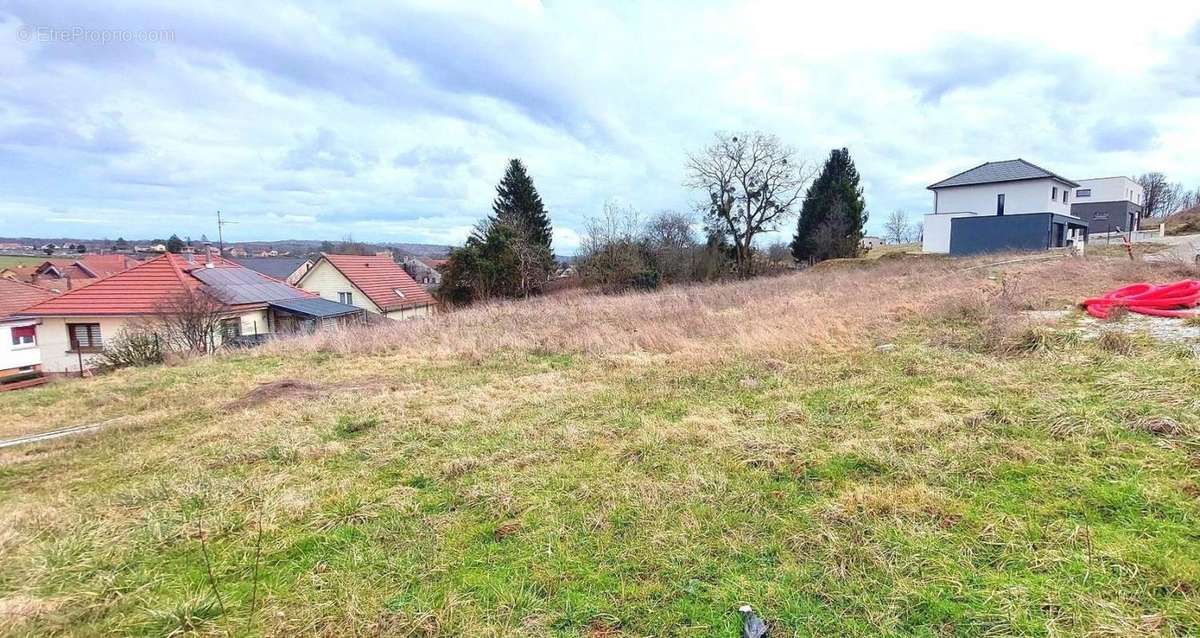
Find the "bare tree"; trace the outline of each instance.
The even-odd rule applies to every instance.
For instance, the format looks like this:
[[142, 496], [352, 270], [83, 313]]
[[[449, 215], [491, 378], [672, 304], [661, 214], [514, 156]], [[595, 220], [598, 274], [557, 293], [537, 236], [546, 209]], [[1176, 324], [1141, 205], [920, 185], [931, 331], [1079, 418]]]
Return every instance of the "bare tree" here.
[[912, 226], [908, 220], [907, 214], [903, 210], [897, 209], [892, 212], [884, 223], [884, 238], [891, 243], [898, 244], [904, 243], [908, 241], [912, 233]]
[[601, 217], [587, 219], [582, 245], [580, 268], [582, 276], [588, 283], [614, 289], [622, 289], [631, 285], [638, 273], [644, 269], [644, 262], [639, 246], [639, 214], [631, 207], [623, 208], [613, 202], [606, 202]]
[[692, 273], [692, 266], [698, 243], [693, 227], [693, 218], [688, 215], [672, 211], [662, 211], [647, 222], [644, 232], [644, 241], [649, 259], [663, 281], [673, 283], [689, 279]]
[[210, 352], [215, 346], [216, 336], [222, 320], [228, 318], [227, 305], [214, 295], [200, 288], [189, 288], [186, 292], [182, 292], [163, 301], [155, 307], [155, 322], [166, 342], [174, 350], [199, 354]]
[[511, 219], [499, 219], [493, 222], [508, 240], [508, 247], [515, 265], [512, 275], [515, 281], [517, 294], [526, 297], [541, 290], [547, 279], [546, 262], [552, 259], [546, 246], [534, 240], [527, 225]]
[[753, 239], [761, 233], [778, 230], [779, 224], [795, 214], [795, 208], [813, 174], [806, 162], [796, 160], [794, 150], [782, 144], [776, 136], [755, 131], [733, 135], [725, 133], [716, 134], [714, 142], [700, 151], [689, 155], [686, 164], [688, 174], [684, 185], [704, 192], [709, 199], [703, 205], [710, 227], [721, 232], [730, 239], [734, 247], [736, 268], [739, 276], [746, 277], [753, 273]]
[[1200, 207], [1200, 186], [1194, 190], [1183, 192], [1179, 199], [1178, 210], [1183, 211], [1190, 210], [1197, 207]]
[[769, 245], [767, 249], [767, 258], [774, 264], [785, 264], [793, 261], [790, 244], [783, 241], [776, 241]]
[[368, 256], [373, 254], [370, 248], [364, 243], [355, 241], [352, 235], [348, 234], [343, 237], [341, 242], [334, 248], [335, 254]]
[[1140, 176], [1137, 180], [1143, 190], [1142, 212], [1140, 216], [1144, 218], [1155, 217], [1164, 217], [1178, 211], [1182, 192], [1181, 184], [1168, 182], [1164, 174], [1157, 172], [1151, 172]]

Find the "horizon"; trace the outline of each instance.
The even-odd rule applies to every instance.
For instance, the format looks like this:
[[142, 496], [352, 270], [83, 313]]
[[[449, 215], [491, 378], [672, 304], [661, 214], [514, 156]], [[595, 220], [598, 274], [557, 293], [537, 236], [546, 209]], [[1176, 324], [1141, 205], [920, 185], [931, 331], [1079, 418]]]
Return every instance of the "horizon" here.
[[[904, 209], [913, 223], [933, 207], [926, 185], [981, 163], [1020, 157], [1071, 179], [1161, 172], [1188, 188], [1200, 188], [1200, 71], [1200, 7], [1151, 2], [1157, 19], [1134, 29], [1079, 1], [1053, 6], [1015, 2], [1005, 11], [1038, 15], [1038, 20], [1000, 20], [966, 13], [946, 1], [899, 7], [795, 7], [780, 3], [592, 7], [527, 1], [490, 5], [427, 3], [337, 10], [299, 5], [263, 10], [230, 3], [199, 9], [135, 3], [115, 9], [18, 1], [0, 10], [0, 154], [0, 235], [20, 237], [217, 237], [216, 210], [238, 224], [224, 227], [226, 243], [355, 239], [365, 243], [459, 245], [490, 206], [508, 158], [525, 161], [552, 219], [555, 253], [576, 254], [586, 221], [611, 201], [650, 215], [666, 209], [691, 212], [698, 195], [683, 186], [685, 155], [706, 145], [717, 131], [759, 130], [777, 135], [809, 163], [819, 165], [832, 148], [847, 147], [861, 174], [870, 218], [865, 232], [879, 236], [888, 213]], [[793, 220], [761, 243], [791, 239]]]

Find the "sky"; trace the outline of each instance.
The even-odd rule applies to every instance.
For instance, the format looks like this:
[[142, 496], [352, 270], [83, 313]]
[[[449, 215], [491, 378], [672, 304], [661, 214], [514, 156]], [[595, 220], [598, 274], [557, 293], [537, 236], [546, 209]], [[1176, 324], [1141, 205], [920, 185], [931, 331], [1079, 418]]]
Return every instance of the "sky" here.
[[[574, 253], [586, 220], [612, 201], [649, 215], [664, 210], [693, 211], [699, 195], [683, 186], [685, 156], [709, 143], [716, 132], [759, 130], [777, 135], [802, 159], [819, 166], [832, 148], [848, 147], [860, 172], [873, 232], [892, 210], [904, 210], [915, 222], [933, 206], [928, 184], [983, 162], [1021, 157], [1072, 179], [1160, 171], [1194, 189], [1200, 183], [1200, 2], [1144, 2], [1107, 9], [1095, 2], [1007, 2], [981, 11], [969, 3], [795, 2], [505, 2], [317, 3], [297, 2], [103, 3], [0, 0], [0, 235], [96, 238], [217, 235], [215, 212], [239, 223], [225, 227], [225, 241], [352, 238], [362, 241], [459, 244], [489, 208], [508, 158], [523, 159], [549, 210], [559, 254]], [[767, 241], [791, 235], [792, 222]]]

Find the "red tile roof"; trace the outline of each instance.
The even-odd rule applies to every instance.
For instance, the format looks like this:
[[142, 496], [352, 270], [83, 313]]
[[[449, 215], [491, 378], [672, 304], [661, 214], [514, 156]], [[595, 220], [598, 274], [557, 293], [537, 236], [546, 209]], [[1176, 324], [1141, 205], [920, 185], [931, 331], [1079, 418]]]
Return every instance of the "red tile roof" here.
[[33, 285], [7, 279], [0, 278], [0, 319], [38, 303], [54, 297], [53, 293]]
[[128, 269], [139, 264], [139, 261], [125, 255], [115, 254], [107, 255], [83, 255], [76, 262], [97, 277], [105, 277]]
[[[190, 262], [187, 256], [167, 253], [140, 263], [131, 268], [97, 280], [84, 287], [79, 288], [26, 309], [20, 314], [40, 316], [121, 316], [151, 314], [157, 311], [163, 302], [189, 289], [198, 288], [205, 285], [190, 274], [191, 270], [205, 267], [205, 257], [196, 254]], [[235, 268], [252, 272], [229, 260], [214, 256], [212, 260], [216, 268]], [[297, 297], [307, 294], [297, 290]]]
[[436, 303], [426, 290], [418, 284], [391, 257], [377, 255], [365, 256], [328, 254], [322, 253], [323, 257], [384, 312], [407, 308], [431, 305]]

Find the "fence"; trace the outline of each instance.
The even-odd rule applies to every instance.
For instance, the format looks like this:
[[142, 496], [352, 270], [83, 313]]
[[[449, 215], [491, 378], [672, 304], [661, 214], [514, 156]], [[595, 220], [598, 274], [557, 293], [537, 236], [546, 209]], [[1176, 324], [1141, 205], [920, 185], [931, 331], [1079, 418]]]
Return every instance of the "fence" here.
[[1118, 243], [1128, 238], [1131, 243], [1153, 242], [1165, 237], [1165, 224], [1159, 224], [1158, 227], [1150, 229], [1141, 229], [1128, 233], [1121, 231], [1116, 231], [1104, 233], [1098, 233], [1094, 232], [1089, 234], [1089, 242]]

